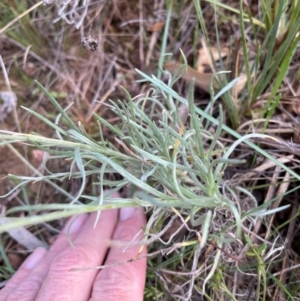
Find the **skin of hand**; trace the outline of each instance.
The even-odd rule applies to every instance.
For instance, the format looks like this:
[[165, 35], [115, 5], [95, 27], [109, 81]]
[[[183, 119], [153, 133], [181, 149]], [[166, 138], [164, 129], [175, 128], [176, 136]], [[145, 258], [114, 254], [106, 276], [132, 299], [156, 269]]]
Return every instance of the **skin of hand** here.
[[[84, 214], [77, 217], [73, 217], [69, 220], [56, 240], [48, 251], [43, 248], [37, 248], [24, 262], [14, 275], [0, 292], [0, 301], [11, 301], [15, 300], [30, 301], [44, 301], [48, 300], [55, 301], [103, 301], [132, 301], [142, 301], [145, 283], [146, 269], [146, 246], [140, 255], [141, 259], [128, 263], [114, 265], [114, 263], [122, 262], [135, 258], [140, 249], [140, 245], [126, 248], [124, 243], [119, 247], [108, 247], [108, 240], [125, 241], [140, 240], [143, 235], [141, 229], [146, 223], [144, 212], [142, 208], [121, 208], [123, 209], [102, 211], [98, 224], [94, 227], [96, 212], [90, 215]], [[76, 268], [95, 267], [101, 265], [113, 265], [101, 270], [94, 269], [84, 270], [70, 270]], [[70, 235], [73, 245], [71, 246], [67, 236]]]

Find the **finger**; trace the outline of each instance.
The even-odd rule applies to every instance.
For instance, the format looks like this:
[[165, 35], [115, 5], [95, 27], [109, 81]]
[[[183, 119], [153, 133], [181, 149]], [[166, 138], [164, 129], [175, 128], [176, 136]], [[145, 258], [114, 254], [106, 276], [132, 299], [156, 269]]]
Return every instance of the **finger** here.
[[44, 248], [39, 248], [30, 256], [24, 262], [15, 274], [9, 281], [0, 294], [1, 298], [0, 301], [5, 300], [33, 300], [36, 296], [42, 284], [48, 273], [49, 267], [54, 258], [63, 250], [68, 247], [69, 243], [68, 238], [68, 234], [73, 241], [88, 217], [87, 213], [79, 216], [70, 218], [61, 233], [48, 252]]
[[[115, 263], [122, 262], [133, 259], [137, 256], [141, 246], [136, 246], [130, 247], [130, 243], [128, 248], [120, 247], [111, 247], [104, 265], [112, 265], [112, 267], [105, 268], [98, 274], [95, 280], [90, 301], [108, 301], [115, 300], [130, 301], [134, 299], [136, 301], [142, 301], [145, 283], [146, 269], [146, 247], [144, 247], [142, 253], [138, 255], [143, 258], [130, 263], [115, 265]], [[120, 210], [119, 220], [116, 227], [113, 238], [114, 240], [131, 242], [134, 238], [138, 241], [142, 238], [143, 234], [141, 228], [145, 225], [146, 221], [143, 208], [127, 208]]]
[[32, 269], [34, 269], [43, 258], [46, 254], [47, 250], [41, 247], [39, 247], [29, 256], [27, 258], [19, 269], [12, 277], [7, 283], [5, 287], [0, 291], [0, 301], [8, 300], [7, 299], [7, 298], [12, 291], [16, 290], [16, 289], [20, 282], [22, 282], [31, 273]]
[[101, 212], [101, 218], [94, 229], [94, 225], [96, 217], [96, 213], [92, 214], [83, 226], [80, 232], [73, 241], [73, 247], [69, 246], [54, 259], [50, 267], [49, 272], [36, 298], [37, 301], [52, 300], [88, 300], [92, 286], [97, 270], [91, 270], [71, 271], [75, 268], [81, 268], [100, 265], [103, 261], [109, 247], [104, 243], [111, 238], [117, 221], [118, 210], [109, 210]]

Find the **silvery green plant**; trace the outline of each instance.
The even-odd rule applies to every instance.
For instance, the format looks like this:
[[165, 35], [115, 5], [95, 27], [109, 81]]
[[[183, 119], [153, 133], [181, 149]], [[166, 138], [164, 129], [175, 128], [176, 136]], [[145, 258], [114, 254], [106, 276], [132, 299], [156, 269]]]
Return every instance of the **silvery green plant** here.
[[[63, 109], [55, 99], [37, 82], [39, 87], [51, 102], [58, 112], [57, 118], [54, 122], [29, 109], [25, 109], [55, 130], [57, 138], [47, 138], [35, 133], [25, 134], [0, 131], [1, 145], [19, 142], [29, 144], [45, 152], [44, 160], [45, 166], [51, 166], [51, 160], [59, 158], [69, 162], [69, 171], [56, 173], [50, 172], [31, 177], [9, 176], [20, 182], [4, 198], [20, 187], [30, 182], [44, 181], [51, 185], [69, 200], [66, 204], [57, 203], [32, 205], [12, 208], [6, 212], [7, 216], [17, 211], [30, 211], [30, 216], [22, 218], [10, 218], [11, 222], [0, 225], [0, 232], [14, 228], [48, 221], [85, 212], [90, 212], [103, 210], [128, 206], [142, 206], [156, 210], [161, 218], [165, 212], [180, 216], [185, 227], [189, 220], [192, 226], [197, 226], [202, 240], [193, 242], [195, 248], [191, 270], [196, 271], [198, 259], [206, 243], [213, 238], [219, 249], [210, 270], [203, 281], [203, 291], [207, 282], [213, 275], [221, 258], [221, 249], [223, 245], [241, 237], [242, 224], [245, 219], [273, 213], [285, 207], [268, 210], [264, 207], [254, 207], [250, 212], [243, 212], [235, 201], [237, 192], [241, 191], [256, 200], [251, 194], [241, 188], [228, 186], [224, 180], [224, 172], [229, 164], [239, 164], [243, 162], [229, 157], [240, 143], [245, 143], [298, 178], [294, 172], [248, 140], [254, 137], [266, 138], [266, 135], [251, 134], [241, 137], [222, 123], [223, 114], [221, 106], [219, 121], [210, 116], [211, 104], [203, 111], [195, 107], [193, 82], [191, 83], [187, 99], [178, 95], [172, 88], [175, 81], [170, 74], [167, 84], [154, 77], [150, 77], [137, 70], [142, 78], [153, 85], [146, 94], [133, 98], [124, 90], [127, 100], [115, 102], [111, 101], [109, 107], [121, 119], [118, 124], [112, 124], [96, 114], [94, 116], [99, 126], [99, 133], [97, 139], [89, 135], [80, 123], [76, 125], [68, 115], [67, 109]], [[76, 194], [72, 195], [59, 186], [57, 182], [70, 178], [81, 178], [81, 185]], [[230, 223], [216, 234], [213, 230], [219, 219], [218, 212], [222, 208], [231, 214]], [[231, 145], [225, 146], [218, 139], [224, 130], [237, 138]], [[130, 187], [130, 195], [126, 198], [110, 199], [110, 194], [125, 187]], [[145, 233], [145, 244], [151, 243], [151, 228], [157, 221], [150, 217]], [[93, 185], [98, 188], [96, 195], [88, 194], [85, 187], [89, 177], [93, 177]], [[110, 142], [103, 136], [102, 129], [105, 125], [114, 135], [115, 143]], [[231, 82], [212, 98], [212, 104], [225, 91], [229, 90], [235, 82]], [[188, 123], [179, 114], [181, 104], [185, 106], [189, 117]], [[187, 294], [191, 294], [195, 278], [195, 274], [189, 283], [190, 287]], [[213, 133], [208, 129], [214, 124], [215, 129]], [[122, 153], [115, 145], [122, 146]], [[110, 188], [109, 192], [104, 193], [104, 188]], [[155, 237], [160, 239], [164, 231]], [[61, 125], [63, 120], [67, 128]], [[118, 180], [113, 176], [118, 174]], [[228, 231], [232, 234], [229, 238]]]

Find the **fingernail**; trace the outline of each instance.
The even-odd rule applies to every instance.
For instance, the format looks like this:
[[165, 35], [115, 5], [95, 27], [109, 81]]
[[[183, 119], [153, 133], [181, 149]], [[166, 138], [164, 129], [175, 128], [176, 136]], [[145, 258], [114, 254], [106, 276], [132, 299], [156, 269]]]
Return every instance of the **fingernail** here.
[[44, 256], [47, 251], [47, 250], [41, 247], [39, 247], [25, 260], [24, 264], [24, 268], [30, 270], [34, 269], [38, 264]]
[[87, 217], [87, 214], [82, 214], [78, 216], [74, 216], [70, 218], [64, 227], [62, 231], [63, 233], [67, 234], [71, 234], [77, 232], [81, 227], [84, 223]]
[[122, 221], [124, 221], [128, 219], [133, 216], [134, 213], [136, 208], [134, 207], [122, 207], [120, 210], [119, 216], [119, 220]]

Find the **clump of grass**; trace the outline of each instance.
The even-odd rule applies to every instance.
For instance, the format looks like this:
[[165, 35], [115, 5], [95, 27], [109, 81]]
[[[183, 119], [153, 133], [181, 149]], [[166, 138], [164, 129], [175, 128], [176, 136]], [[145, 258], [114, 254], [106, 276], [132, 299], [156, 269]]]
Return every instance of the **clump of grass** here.
[[[42, 0], [34, 5], [30, 6], [25, 1], [21, 2], [13, 1], [8, 1], [4, 0], [0, 5], [1, 9], [0, 17], [0, 36], [8, 30], [8, 35], [12, 38], [21, 43], [26, 47], [33, 45], [35, 51], [39, 52], [42, 46], [47, 45], [46, 39], [41, 35], [39, 33], [37, 26], [32, 22], [31, 18], [30, 13], [42, 4]], [[11, 27], [14, 27], [14, 30], [11, 30]], [[18, 24], [18, 26], [15, 25]]]
[[[281, 89], [284, 80], [287, 76], [293, 62], [293, 58], [296, 53], [300, 39], [299, 35], [300, 29], [300, 8], [297, 1], [273, 1], [263, 0], [258, 2], [258, 15], [253, 15], [252, 9], [241, 1], [239, 9], [233, 8], [231, 4], [208, 0], [215, 12], [215, 19], [217, 20], [219, 14], [226, 10], [239, 17], [239, 34], [231, 40], [231, 58], [226, 60], [220, 58], [222, 71], [227, 69], [232, 72], [226, 76], [217, 76], [216, 79], [221, 87], [225, 86], [232, 78], [242, 76], [247, 78], [244, 90], [239, 98], [230, 91], [223, 94], [223, 99], [233, 128], [237, 128], [244, 116], [250, 113], [258, 102], [265, 98], [264, 106], [260, 111], [260, 116], [266, 118], [265, 127], [272, 116], [282, 95]], [[194, 1], [198, 19], [207, 44], [209, 45], [210, 41], [201, 7], [198, 1]], [[216, 42], [221, 54], [221, 47], [219, 37], [218, 26], [216, 21]], [[294, 83], [297, 79], [297, 75], [293, 75], [290, 81]], [[219, 70], [215, 64], [215, 71]], [[229, 19], [235, 20], [234, 16]]]

